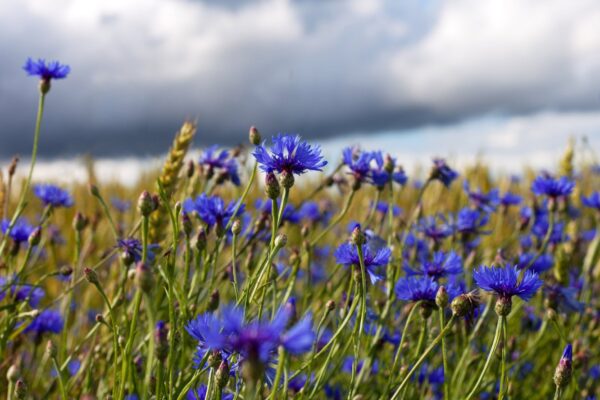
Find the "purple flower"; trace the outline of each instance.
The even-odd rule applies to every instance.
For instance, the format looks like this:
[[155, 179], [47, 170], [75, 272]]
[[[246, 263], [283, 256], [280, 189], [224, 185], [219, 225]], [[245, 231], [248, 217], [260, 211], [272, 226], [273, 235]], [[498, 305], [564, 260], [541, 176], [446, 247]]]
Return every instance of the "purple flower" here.
[[489, 267], [481, 266], [473, 271], [473, 278], [475, 282], [481, 289], [495, 293], [502, 299], [510, 299], [516, 295], [526, 302], [530, 299], [542, 285], [542, 281], [537, 274], [529, 270], [525, 271], [520, 282], [518, 280], [518, 269], [516, 266], [494, 267]]
[[[194, 389], [193, 388], [189, 390], [186, 394], [186, 400], [204, 400], [206, 399], [207, 391], [208, 387], [204, 384], [201, 384], [201, 385]], [[234, 396], [233, 394], [222, 394], [221, 400], [231, 400], [235, 397]]]
[[208, 167], [211, 175], [214, 170], [218, 170], [223, 173], [225, 177], [229, 179], [234, 185], [239, 186], [241, 182], [239, 176], [237, 163], [234, 159], [230, 157], [229, 151], [225, 150], [217, 151], [218, 147], [216, 144], [207, 148], [199, 158], [199, 164]]
[[64, 324], [64, 320], [60, 312], [50, 309], [42, 311], [39, 315], [34, 318], [24, 331], [26, 333], [34, 333], [37, 338], [41, 338], [44, 333], [52, 333], [57, 334], [61, 332], [63, 328]]
[[407, 277], [403, 277], [398, 280], [395, 286], [395, 291], [398, 299], [405, 301], [415, 302], [419, 301], [434, 302], [439, 286], [432, 278], [424, 276], [409, 276]]
[[[15, 223], [10, 232], [10, 237], [17, 243], [27, 242], [29, 237], [35, 228], [27, 222], [27, 220], [23, 218], [19, 218]], [[10, 220], [4, 219], [0, 224], [0, 229], [5, 235], [7, 231], [10, 224]]]
[[298, 175], [304, 173], [309, 170], [320, 171], [328, 163], [322, 158], [320, 146], [310, 145], [306, 142], [302, 141], [298, 135], [279, 134], [272, 138], [272, 144], [271, 149], [267, 150], [264, 143], [256, 147], [255, 151], [252, 153], [264, 172], [285, 172]]
[[433, 167], [430, 176], [429, 180], [438, 180], [442, 182], [448, 188], [452, 182], [458, 177], [458, 173], [450, 168], [446, 163], [444, 159], [438, 158], [433, 159]]
[[34, 194], [41, 200], [43, 204], [47, 206], [49, 205], [53, 207], [69, 207], [73, 205], [73, 201], [69, 193], [61, 188], [54, 185], [48, 184], [38, 184], [33, 187]]
[[126, 200], [122, 200], [116, 197], [112, 197], [111, 199], [111, 203], [114, 208], [121, 213], [125, 213], [126, 212], [130, 209], [131, 205], [131, 201]]
[[487, 212], [491, 212], [495, 210], [500, 203], [499, 193], [498, 189], [493, 189], [486, 193], [482, 192], [480, 188], [471, 191], [469, 183], [466, 179], [463, 185], [463, 188], [467, 195], [469, 199], [477, 209]]
[[[377, 211], [386, 216], [389, 210], [389, 206], [387, 202], [379, 201], [375, 206]], [[398, 206], [396, 205], [392, 205], [392, 212], [393, 216], [398, 216], [402, 213], [402, 209]], [[373, 207], [373, 202], [371, 202], [371, 207]]]
[[514, 205], [518, 205], [522, 202], [522, 197], [518, 195], [514, 194], [510, 192], [507, 192], [501, 197], [500, 202], [501, 204], [506, 207]]
[[39, 59], [36, 61], [29, 57], [23, 67], [23, 69], [27, 72], [29, 76], [37, 76], [41, 79], [45, 81], [49, 81], [52, 79], [61, 79], [66, 78], [70, 71], [70, 67], [67, 65], [63, 65], [56, 61], [52, 61], [47, 63], [44, 59]]
[[457, 217], [456, 223], [455, 225], [457, 232], [464, 234], [474, 234], [487, 233], [479, 230], [484, 227], [489, 220], [489, 215], [478, 210], [474, 209], [467, 208], [463, 208], [458, 212]]
[[325, 210], [321, 210], [319, 206], [320, 205], [313, 201], [307, 201], [302, 204], [298, 210], [298, 214], [301, 220], [307, 220], [310, 222], [315, 224], [321, 222], [319, 223], [327, 224], [331, 218], [331, 212]]
[[453, 251], [451, 251], [446, 254], [442, 251], [438, 251], [433, 256], [432, 260], [423, 262], [418, 269], [411, 269], [406, 263], [404, 268], [408, 276], [419, 275], [430, 277], [436, 281], [449, 275], [454, 275], [462, 273], [463, 270], [461, 257]]
[[290, 308], [282, 307], [272, 321], [266, 320], [254, 320], [250, 322], [244, 322], [244, 311], [234, 306], [227, 306], [222, 311], [220, 317], [209, 313], [201, 314], [185, 326], [188, 333], [199, 342], [196, 358], [196, 366], [207, 350], [215, 350], [220, 351], [226, 356], [235, 353], [239, 354], [243, 359], [266, 364], [275, 354], [278, 346], [283, 346], [288, 353], [295, 355], [303, 354], [310, 350], [315, 339], [315, 335], [312, 329], [312, 315], [308, 314], [292, 327], [286, 330], [292, 316]]
[[[431, 239], [436, 242], [440, 241], [453, 234], [453, 228], [444, 217], [443, 215], [439, 214], [436, 217], [432, 216], [426, 217], [420, 220], [417, 228], [427, 237]], [[440, 220], [441, 224], [439, 225], [436, 224], [436, 220]]]
[[[127, 259], [132, 260], [131, 262], [138, 262], [142, 259], [143, 248], [142, 244], [138, 239], [132, 238], [126, 238], [122, 239], [117, 239], [117, 247], [124, 253], [123, 257]], [[152, 251], [160, 247], [156, 244], [150, 244], [148, 247], [148, 252], [147, 256], [149, 261], [154, 260], [155, 255]]]
[[555, 198], [570, 195], [575, 187], [575, 182], [565, 176], [559, 178], [555, 178], [546, 174], [542, 174], [535, 179], [532, 184], [531, 189], [536, 195], [545, 195], [551, 198]]
[[390, 160], [395, 170], [391, 173], [385, 170], [385, 163], [384, 158], [381, 152], [377, 151], [372, 153], [376, 166], [376, 168], [372, 168], [371, 173], [371, 180], [374, 185], [378, 187], [382, 187], [391, 181], [398, 183], [399, 185], [403, 185], [407, 182], [407, 177], [402, 169], [395, 169], [396, 160], [390, 157]]
[[[374, 283], [381, 279], [383, 274], [378, 271], [379, 267], [383, 267], [389, 263], [391, 255], [391, 250], [387, 247], [372, 248], [368, 243], [362, 244], [362, 249], [364, 265], [372, 283]], [[334, 253], [337, 263], [346, 266], [359, 266], [360, 264], [357, 248], [354, 244], [347, 242], [339, 246]]]
[[[234, 213], [237, 203], [236, 201], [232, 201], [226, 206], [223, 200], [217, 196], [207, 196], [204, 192], [195, 199], [189, 198], [184, 201], [183, 210], [188, 213], [196, 211], [201, 219], [210, 227], [216, 225], [220, 227], [224, 227], [228, 224]], [[245, 206], [242, 204], [238, 210], [236, 216], [240, 216], [244, 212]]]
[[[293, 205], [288, 203], [285, 207], [283, 211], [282, 218], [282, 222], [287, 221], [296, 224], [300, 222], [301, 216], [298, 211], [296, 211]], [[271, 216], [272, 210], [272, 201], [269, 199], [262, 200], [258, 198], [255, 203], [255, 207], [263, 213]], [[278, 206], [282, 205], [281, 204], [281, 200], [277, 199]]]
[[[539, 256], [535, 261], [528, 269], [538, 274], [540, 274], [550, 269], [554, 264], [553, 258], [551, 254], [546, 253]], [[518, 261], [516, 265], [518, 269], [523, 269], [529, 265], [534, 258], [536, 254], [528, 253], [524, 253], [519, 256]]]
[[342, 158], [344, 163], [350, 170], [355, 179], [360, 182], [366, 181], [371, 171], [371, 162], [374, 156], [373, 152], [362, 151], [357, 147], [348, 147], [343, 150]]
[[[34, 308], [38, 306], [41, 300], [45, 296], [45, 292], [41, 287], [15, 282], [4, 277], [0, 277], [0, 301], [6, 297], [7, 292], [10, 292], [10, 296], [14, 296], [15, 300], [19, 302], [27, 300], [29, 305]], [[11, 290], [7, 290], [9, 285]]]
[[594, 192], [587, 198], [582, 196], [581, 200], [583, 205], [590, 208], [595, 209], [595, 210], [600, 212], [600, 192]]

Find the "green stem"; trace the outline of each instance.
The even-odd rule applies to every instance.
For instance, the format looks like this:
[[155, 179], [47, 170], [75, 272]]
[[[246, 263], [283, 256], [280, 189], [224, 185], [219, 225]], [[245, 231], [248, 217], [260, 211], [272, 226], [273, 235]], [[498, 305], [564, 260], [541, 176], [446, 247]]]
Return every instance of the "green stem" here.
[[[283, 346], [279, 346], [278, 353], [278, 363], [275, 378], [273, 384], [272, 390], [269, 396], [268, 400], [274, 400], [278, 398], [277, 396], [284, 367], [286, 354]], [[282, 390], [286, 390], [285, 386]]]
[[421, 356], [415, 363], [411, 369], [405, 377], [400, 385], [396, 391], [393, 395], [391, 399], [394, 400], [398, 399], [398, 396], [402, 393], [410, 379], [417, 369], [419, 368], [426, 358], [435, 348], [452, 327], [455, 320], [455, 315], [453, 315], [444, 328], [439, 334], [432, 342], [428, 348], [421, 354]]
[[38, 146], [42, 119], [44, 110], [45, 98], [46, 93], [40, 91], [37, 114], [34, 133], [34, 137], [31, 160], [30, 167], [27, 179], [21, 190], [19, 201], [17, 205], [15, 213], [11, 220], [0, 245], [0, 256], [3, 256], [6, 246], [7, 240], [18, 218], [24, 207], [26, 198], [29, 190], [37, 157]]
[[507, 324], [506, 317], [500, 317], [502, 321], [502, 345], [501, 368], [500, 386], [498, 398], [500, 400], [504, 399], [504, 395], [507, 388], [506, 381], [505, 383], [506, 377], [506, 368], [507, 338], [508, 340], [507, 333]]
[[57, 379], [59, 383], [60, 393], [61, 391], [61, 396], [63, 400], [68, 400], [68, 398], [62, 374], [62, 372], [59, 368], [56, 358], [57, 357], [52, 357], [52, 362], [53, 366], [56, 371], [57, 375]]
[[344, 218], [348, 211], [355, 195], [356, 190], [352, 190], [345, 203], [344, 207], [338, 216], [318, 235], [310, 242], [310, 247], [313, 247], [330, 231]]
[[492, 358], [495, 352], [502, 333], [502, 318], [499, 317], [498, 320], [495, 335], [492, 344], [490, 348], [483, 368], [480, 373], [478, 378], [474, 386], [469, 393], [466, 400], [469, 400], [475, 396], [480, 386], [491, 363]]
[[[447, 356], [446, 343], [445, 338], [442, 338], [441, 344], [444, 375], [445, 376], [449, 377], [449, 372]], [[444, 379], [443, 387], [444, 393], [444, 399], [450, 399], [450, 387], [448, 379]], [[440, 329], [443, 330], [444, 325], [445, 313], [444, 309], [440, 307], [439, 312], [439, 317]]]

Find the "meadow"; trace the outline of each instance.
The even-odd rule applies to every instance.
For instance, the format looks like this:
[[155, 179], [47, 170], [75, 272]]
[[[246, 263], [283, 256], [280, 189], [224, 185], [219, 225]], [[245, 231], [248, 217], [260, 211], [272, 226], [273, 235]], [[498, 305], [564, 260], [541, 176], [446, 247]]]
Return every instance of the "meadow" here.
[[598, 296], [600, 268], [600, 169], [590, 148], [568, 145], [552, 171], [525, 170], [520, 176], [500, 176], [479, 163], [458, 172], [442, 158], [434, 158], [429, 168], [408, 177], [399, 161], [384, 152], [348, 147], [336, 159], [324, 160], [319, 147], [289, 133], [264, 137], [256, 127], [250, 127], [246, 145], [238, 148], [202, 147], [199, 159], [188, 156], [195, 142], [203, 142], [193, 122], [184, 122], [174, 138], [160, 171], [149, 171], [134, 187], [96, 181], [93, 161], [88, 165], [89, 184], [56, 185], [32, 180], [43, 123], [44, 104], [71, 70], [65, 65], [29, 59], [23, 69], [39, 80], [40, 99], [29, 166], [16, 160], [3, 166], [0, 185], [1, 242], [0, 252], [0, 397], [8, 399], [172, 399], [595, 399], [600, 393], [600, 317]]

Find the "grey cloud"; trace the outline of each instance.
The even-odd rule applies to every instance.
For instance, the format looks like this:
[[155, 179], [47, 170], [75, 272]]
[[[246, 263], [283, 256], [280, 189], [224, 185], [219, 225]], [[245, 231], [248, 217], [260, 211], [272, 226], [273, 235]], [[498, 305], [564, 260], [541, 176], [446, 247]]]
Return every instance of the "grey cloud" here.
[[[297, 132], [308, 138], [409, 128], [432, 124], [448, 124], [489, 113], [520, 115], [545, 110], [590, 110], [598, 106], [598, 93], [589, 82], [600, 76], [600, 68], [591, 55], [600, 51], [600, 42], [591, 38], [597, 17], [589, 12], [593, 2], [581, 1], [566, 11], [554, 0], [547, 16], [539, 16], [539, 27], [521, 28], [504, 42], [497, 26], [488, 27], [484, 10], [478, 1], [435, 2], [289, 1], [225, 2], [191, 0], [130, 2], [89, 0], [85, 9], [75, 1], [64, 0], [61, 11], [31, 0], [10, 0], [0, 11], [0, 91], [0, 157], [29, 152], [36, 106], [35, 83], [19, 69], [27, 56], [49, 56], [72, 64], [72, 76], [55, 84], [48, 97], [42, 142], [42, 155], [51, 156], [90, 152], [97, 155], [147, 154], [165, 151], [183, 118], [199, 118], [198, 144], [244, 142], [248, 127], [254, 124], [267, 134], [279, 131]], [[498, 16], [524, 21], [533, 1], [493, 1], [495, 7], [507, 3], [508, 12]], [[581, 16], [582, 29], [569, 25], [567, 19]], [[473, 26], [489, 37], [489, 43], [478, 41]], [[522, 43], [510, 42], [521, 35]]]

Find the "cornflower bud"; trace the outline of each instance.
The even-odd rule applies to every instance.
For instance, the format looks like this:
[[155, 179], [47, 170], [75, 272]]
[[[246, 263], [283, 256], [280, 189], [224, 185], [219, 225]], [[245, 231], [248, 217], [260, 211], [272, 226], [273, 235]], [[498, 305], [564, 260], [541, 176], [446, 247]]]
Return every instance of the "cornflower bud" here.
[[242, 229], [241, 223], [239, 219], [235, 219], [232, 224], [232, 225], [231, 229], [233, 234], [237, 236], [238, 235], [241, 233], [241, 229]]
[[351, 243], [357, 246], [361, 246], [366, 243], [366, 238], [362, 231], [360, 226], [358, 224], [353, 230], [351, 234]]
[[183, 231], [186, 237], [189, 238], [191, 234], [193, 228], [191, 219], [189, 217], [188, 213], [184, 212], [182, 213], [181, 214], [181, 223]]
[[274, 242], [275, 247], [279, 249], [285, 247], [285, 246], [287, 243], [287, 236], [284, 234], [278, 234], [275, 239]]
[[36, 246], [40, 243], [41, 239], [41, 227], [36, 227], [31, 233], [28, 238], [28, 242], [31, 247], [35, 247]]
[[87, 266], [84, 270], [84, 275], [87, 281], [95, 285], [98, 285], [99, 283], [98, 277], [96, 271], [88, 267]]
[[206, 249], [207, 239], [206, 231], [204, 227], [200, 226], [198, 230], [198, 232], [196, 236], [196, 249], [201, 252], [202, 251]]
[[436, 294], [435, 301], [436, 305], [441, 308], [445, 308], [448, 304], [449, 298], [446, 288], [444, 286], [440, 286]]
[[211, 294], [209, 298], [207, 307], [208, 311], [213, 312], [218, 309], [220, 301], [220, 297], [218, 289], [215, 289]]
[[14, 364], [12, 364], [7, 371], [7, 376], [6, 376], [8, 381], [14, 383], [19, 379], [20, 373], [18, 365]]
[[229, 368], [228, 364], [226, 360], [222, 360], [216, 372], [215, 377], [217, 386], [221, 388], [222, 389], [226, 386], [229, 380]]
[[293, 173], [283, 170], [285, 171], [282, 171], [279, 177], [279, 182], [285, 189], [289, 189], [294, 186], [295, 180]]
[[53, 342], [50, 340], [47, 341], [46, 349], [46, 353], [48, 357], [48, 358], [52, 359], [52, 358], [56, 357], [57, 353], [57, 349]]
[[74, 217], [73, 220], [73, 225], [72, 223], [73, 229], [74, 229], [79, 232], [83, 231], [88, 224], [88, 220], [81, 212], [77, 212]]
[[249, 142], [255, 146], [260, 144], [261, 140], [261, 136], [259, 132], [256, 127], [252, 126], [251, 126], [249, 130]]
[[138, 288], [145, 293], [149, 293], [152, 289], [154, 285], [154, 280], [152, 272], [149, 266], [142, 262], [138, 262], [135, 269], [135, 282]]
[[22, 379], [17, 380], [17, 381], [15, 385], [14, 394], [17, 400], [22, 400], [26, 399], [28, 393], [28, 389], [26, 384], [25, 383]]
[[147, 217], [156, 209], [157, 205], [155, 201], [148, 191], [143, 191], [140, 196], [138, 200], [138, 209], [142, 216]]
[[565, 347], [561, 358], [556, 368], [554, 376], [554, 382], [556, 386], [560, 389], [564, 389], [570, 383], [572, 376], [572, 346], [569, 342]]
[[277, 199], [281, 193], [280, 186], [274, 173], [270, 172], [265, 175], [265, 190], [266, 194], [269, 199]]

